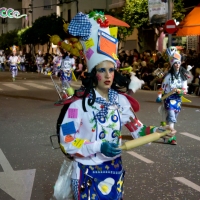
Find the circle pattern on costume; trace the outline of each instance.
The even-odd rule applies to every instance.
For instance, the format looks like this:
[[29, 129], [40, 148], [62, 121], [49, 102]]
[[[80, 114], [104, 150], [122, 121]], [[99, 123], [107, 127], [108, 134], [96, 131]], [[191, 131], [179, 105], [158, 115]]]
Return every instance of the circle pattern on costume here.
[[112, 133], [112, 138], [116, 138], [117, 137], [116, 132], [117, 134], [117, 130], [114, 130]]
[[100, 131], [99, 138], [99, 139], [103, 139], [107, 136], [106, 135], [103, 130], [101, 133]]
[[112, 121], [116, 123], [118, 120], [118, 116], [117, 115], [113, 115], [111, 118]]
[[106, 121], [105, 117], [100, 117], [102, 118], [98, 118], [99, 122], [101, 123], [105, 123]]

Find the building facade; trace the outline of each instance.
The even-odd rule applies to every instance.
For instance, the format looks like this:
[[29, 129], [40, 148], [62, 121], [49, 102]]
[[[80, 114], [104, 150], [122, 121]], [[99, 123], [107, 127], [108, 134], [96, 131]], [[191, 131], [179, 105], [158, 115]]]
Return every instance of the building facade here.
[[22, 0], [22, 6], [24, 13], [26, 13], [28, 16], [28, 18], [22, 20], [22, 27], [24, 28], [28, 26], [32, 26], [32, 23], [37, 19], [40, 17], [45, 16], [47, 16], [53, 13], [56, 13], [57, 7], [57, 0]]
[[[9, 17], [4, 18], [0, 17], [0, 36], [2, 33], [6, 33], [12, 30], [17, 29], [21, 29], [22, 22], [22, 18], [18, 19], [14, 18], [7, 18]], [[0, 8], [2, 8], [4, 7], [8, 9], [9, 8], [13, 8], [15, 10], [20, 11], [18, 12], [22, 13], [22, 0], [1, 0], [0, 3]]]
[[57, 14], [65, 19], [66, 21], [70, 22], [72, 18], [76, 15], [77, 12], [80, 12], [87, 13], [94, 10], [100, 11], [109, 10], [109, 6], [112, 2], [112, 0], [58, 0]]

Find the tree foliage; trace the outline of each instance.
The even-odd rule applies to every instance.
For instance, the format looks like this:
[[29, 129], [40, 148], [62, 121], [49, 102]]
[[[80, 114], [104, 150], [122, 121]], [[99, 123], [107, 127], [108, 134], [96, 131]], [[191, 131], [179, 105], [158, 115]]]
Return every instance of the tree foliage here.
[[[119, 35], [122, 40], [125, 40], [126, 37], [132, 34], [134, 28], [158, 28], [162, 26], [161, 24], [155, 24], [153, 25], [149, 24], [148, 4], [148, 0], [126, 0], [125, 6], [123, 7], [122, 11], [118, 12], [117, 13], [115, 9], [110, 11], [112, 15], [126, 22], [130, 25], [130, 28], [122, 27], [119, 28]], [[173, 14], [173, 18], [177, 20], [177, 21], [181, 21], [183, 19], [185, 10], [184, 11], [183, 5], [184, 7], [182, 0], [174, 0]]]
[[14, 45], [18, 46], [19, 44], [18, 32], [18, 30], [14, 29], [16, 30], [13, 30], [1, 35], [0, 38], [0, 49], [10, 49], [8, 48]]
[[37, 19], [34, 23], [31, 29], [35, 38], [37, 42], [38, 43], [42, 45], [49, 42], [49, 39], [48, 35], [52, 35], [56, 34], [60, 36], [63, 40], [66, 34], [63, 29], [63, 18], [62, 18], [58, 16], [55, 13], [48, 16], [44, 16]]
[[48, 16], [44, 16], [39, 18], [34, 22], [32, 27], [28, 27], [20, 30], [14, 30], [0, 36], [0, 47], [1, 49], [5, 49], [15, 44], [16, 45], [28, 45], [32, 44], [34, 45], [39, 44], [43, 45], [47, 43], [48, 43], [50, 48], [49, 37], [48, 35], [53, 35], [55, 34], [61, 36], [59, 37], [65, 39], [66, 34], [63, 29], [63, 19], [55, 14], [55, 13]]

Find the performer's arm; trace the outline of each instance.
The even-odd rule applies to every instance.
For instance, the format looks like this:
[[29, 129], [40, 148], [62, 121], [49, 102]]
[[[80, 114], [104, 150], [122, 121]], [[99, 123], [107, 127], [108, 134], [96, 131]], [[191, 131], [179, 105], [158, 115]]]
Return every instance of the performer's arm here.
[[148, 135], [152, 133], [156, 132], [156, 131], [158, 127], [152, 126], [147, 126], [143, 124], [142, 123], [136, 116], [127, 98], [126, 97], [121, 95], [120, 100], [120, 105], [123, 105], [122, 110], [122, 118], [121, 116], [122, 125], [125, 125], [126, 127], [130, 132], [133, 138], [137, 138]]

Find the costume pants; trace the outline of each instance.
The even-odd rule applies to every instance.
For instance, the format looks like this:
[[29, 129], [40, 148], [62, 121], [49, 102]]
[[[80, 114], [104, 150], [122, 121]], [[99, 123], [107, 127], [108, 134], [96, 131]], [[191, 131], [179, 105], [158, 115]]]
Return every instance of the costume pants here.
[[12, 65], [10, 66], [12, 77], [13, 78], [15, 78], [17, 76], [18, 72], [18, 70], [17, 65]]
[[179, 112], [175, 112], [174, 110], [169, 110], [165, 111], [167, 112], [166, 120], [168, 124], [170, 121], [172, 123], [176, 123], [177, 121], [177, 119]]
[[22, 71], [26, 71], [25, 64], [26, 63], [20, 63], [20, 70]]
[[5, 71], [4, 64], [5, 63], [1, 63], [0, 66], [0, 71]]

